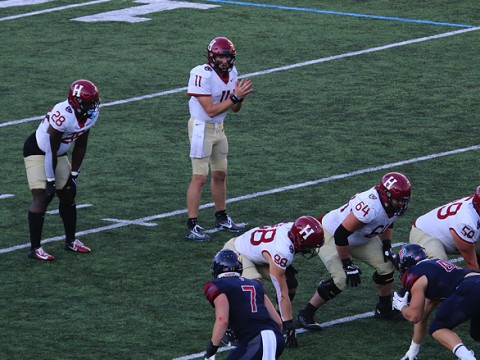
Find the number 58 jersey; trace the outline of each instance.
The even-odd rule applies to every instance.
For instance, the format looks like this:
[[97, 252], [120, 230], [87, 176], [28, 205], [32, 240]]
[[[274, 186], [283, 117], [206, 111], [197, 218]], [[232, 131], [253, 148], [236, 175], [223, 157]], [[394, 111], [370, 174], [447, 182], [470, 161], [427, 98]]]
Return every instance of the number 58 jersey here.
[[477, 242], [480, 235], [480, 220], [472, 202], [473, 196], [470, 196], [453, 201], [445, 205], [438, 207], [419, 217], [415, 222], [414, 226], [429, 235], [440, 240], [444, 245], [447, 252], [455, 252], [457, 249], [449, 229], [453, 229], [462, 240], [471, 243]]
[[288, 235], [294, 222], [288, 222], [286, 223], [281, 223], [269, 226], [262, 226], [254, 228], [246, 232], [235, 239], [235, 247], [237, 251], [254, 263], [258, 265], [268, 264], [268, 262], [262, 254], [268, 253], [277, 265], [284, 270], [293, 262], [294, 256], [294, 246]]

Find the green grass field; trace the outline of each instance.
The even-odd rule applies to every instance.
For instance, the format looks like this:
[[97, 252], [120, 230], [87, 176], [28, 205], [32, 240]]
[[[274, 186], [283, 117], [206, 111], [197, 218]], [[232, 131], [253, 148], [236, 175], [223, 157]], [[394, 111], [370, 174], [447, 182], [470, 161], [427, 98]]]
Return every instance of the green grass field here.
[[[184, 239], [186, 190], [191, 176], [187, 130], [188, 108], [186, 90], [190, 69], [204, 61], [206, 44], [216, 36], [229, 36], [236, 45], [238, 72], [251, 78], [255, 90], [238, 114], [229, 114], [225, 125], [230, 144], [228, 190], [228, 210], [235, 220], [257, 226], [292, 220], [303, 214], [317, 215], [344, 204], [351, 195], [375, 185], [386, 171], [403, 171], [411, 181], [414, 194], [407, 213], [395, 224], [394, 243], [406, 242], [412, 220], [434, 207], [472, 193], [479, 184], [478, 159], [480, 124], [478, 106], [479, 2], [473, 0], [405, 1], [377, 0], [337, 1], [287, 0], [240, 2], [198, 0], [191, 5], [217, 5], [208, 9], [183, 8], [140, 15], [150, 20], [138, 22], [83, 22], [72, 19], [146, 5], [147, 1], [116, 0], [95, 2], [58, 0], [26, 6], [7, 6], [9, 1], [0, 2], [0, 28], [2, 48], [0, 55], [0, 143], [1, 161], [0, 199], [0, 359], [199, 359], [210, 337], [215, 314], [203, 296], [203, 284], [210, 279], [210, 260], [230, 237], [230, 233], [213, 233], [211, 243], [197, 244]], [[27, 210], [31, 201], [22, 160], [22, 144], [51, 106], [66, 98], [69, 83], [82, 77], [98, 84], [103, 104], [98, 124], [91, 131], [87, 156], [79, 180], [77, 205], [92, 205], [78, 210], [78, 237], [94, 250], [87, 256], [62, 251], [63, 228], [58, 215], [47, 215], [44, 229], [45, 249], [57, 257], [51, 264], [27, 259], [28, 235]], [[400, 359], [410, 345], [412, 325], [374, 320], [371, 315], [377, 301], [371, 270], [360, 264], [363, 272], [361, 287], [346, 291], [318, 312], [315, 319], [328, 325], [321, 333], [299, 333], [299, 349], [285, 351], [283, 359], [321, 360]], [[319, 259], [296, 258], [300, 286], [293, 304], [295, 315], [311, 297], [319, 281], [328, 277]], [[420, 359], [454, 359], [453, 355], [428, 337], [420, 352]], [[200, 223], [210, 230], [214, 226], [212, 200], [207, 186], [203, 195]], [[480, 347], [468, 336], [468, 323], [458, 329], [465, 343], [480, 355]], [[224, 359], [228, 352], [221, 352], [216, 359]]]

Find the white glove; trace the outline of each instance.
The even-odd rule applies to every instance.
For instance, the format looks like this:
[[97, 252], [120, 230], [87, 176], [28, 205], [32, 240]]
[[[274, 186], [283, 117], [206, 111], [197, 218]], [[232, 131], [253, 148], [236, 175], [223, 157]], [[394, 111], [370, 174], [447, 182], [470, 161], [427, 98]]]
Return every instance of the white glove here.
[[406, 354], [400, 359], [403, 360], [415, 360], [417, 359], [417, 355], [419, 351], [420, 348], [420, 344], [417, 344], [412, 340], [410, 347]]
[[402, 308], [408, 305], [408, 300], [409, 294], [408, 290], [403, 297], [401, 296], [396, 292], [394, 292], [394, 294], [392, 304], [393, 308], [398, 310], [402, 312]]

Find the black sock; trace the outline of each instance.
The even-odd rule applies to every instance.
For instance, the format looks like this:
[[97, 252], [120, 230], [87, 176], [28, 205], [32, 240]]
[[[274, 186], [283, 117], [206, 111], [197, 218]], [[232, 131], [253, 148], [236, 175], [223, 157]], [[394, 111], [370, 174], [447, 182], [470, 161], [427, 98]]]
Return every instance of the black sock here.
[[193, 229], [198, 223], [198, 218], [196, 217], [192, 218], [188, 218], [187, 223], [187, 225], [189, 229]]
[[386, 295], [388, 296], [379, 296], [379, 306], [382, 308], [391, 308], [392, 304], [392, 300], [391, 295]]
[[226, 210], [221, 210], [223, 211], [217, 211], [215, 214], [215, 216], [217, 220], [226, 221], [227, 219], [227, 214]]
[[28, 218], [30, 237], [31, 247], [31, 251], [41, 247], [41, 239], [44, 221], [45, 213], [35, 213], [28, 211]]
[[313, 317], [317, 309], [318, 308], [314, 307], [309, 301], [305, 307], [304, 309], [305, 315], [310, 316], [308, 317]]
[[64, 225], [65, 234], [67, 243], [71, 243], [75, 240], [76, 226], [77, 218], [76, 203], [71, 204], [67, 204], [60, 202], [59, 205], [59, 213]]

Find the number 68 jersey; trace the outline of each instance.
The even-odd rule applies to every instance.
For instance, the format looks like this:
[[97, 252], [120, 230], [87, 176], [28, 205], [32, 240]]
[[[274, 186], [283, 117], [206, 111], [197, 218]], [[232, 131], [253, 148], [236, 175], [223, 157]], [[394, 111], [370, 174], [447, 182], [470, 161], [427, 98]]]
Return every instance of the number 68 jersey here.
[[246, 232], [235, 239], [235, 247], [237, 251], [254, 263], [258, 265], [268, 264], [268, 262], [262, 254], [268, 253], [277, 265], [284, 270], [293, 262], [294, 256], [294, 246], [288, 235], [294, 222], [288, 222], [286, 223], [281, 223], [269, 226], [262, 226], [254, 228]]
[[447, 253], [455, 252], [457, 249], [449, 229], [453, 229], [462, 240], [471, 243], [476, 243], [480, 235], [479, 227], [480, 227], [479, 217], [472, 203], [473, 196], [470, 196], [453, 201], [445, 205], [436, 208], [418, 218], [415, 222], [414, 226], [429, 235], [440, 240], [444, 245]]

